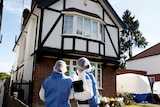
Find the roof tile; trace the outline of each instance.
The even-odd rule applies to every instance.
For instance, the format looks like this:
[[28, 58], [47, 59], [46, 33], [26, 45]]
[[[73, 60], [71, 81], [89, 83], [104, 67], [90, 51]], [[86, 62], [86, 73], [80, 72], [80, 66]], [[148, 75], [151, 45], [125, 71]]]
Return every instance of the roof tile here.
[[142, 58], [151, 56], [158, 55], [160, 54], [160, 43], [157, 44], [151, 47], [140, 53], [136, 55], [130, 59], [129, 60], [139, 59]]

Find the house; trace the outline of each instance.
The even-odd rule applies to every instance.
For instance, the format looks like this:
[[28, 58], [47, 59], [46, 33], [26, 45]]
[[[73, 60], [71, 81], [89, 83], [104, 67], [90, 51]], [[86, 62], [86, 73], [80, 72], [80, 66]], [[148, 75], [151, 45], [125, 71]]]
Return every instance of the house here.
[[127, 61], [127, 69], [131, 69], [138, 70], [146, 71], [147, 73], [146, 75], [148, 76], [151, 83], [154, 83], [156, 81], [160, 81], [160, 65], [159, 67], [160, 59], [160, 43], [159, 43], [155, 45], [136, 55], [132, 58], [128, 60]]
[[14, 46], [13, 50], [16, 54], [16, 60], [12, 69], [11, 79], [12, 83], [11, 92], [18, 91], [19, 97], [23, 100], [28, 104], [34, 107], [38, 107], [43, 104], [39, 97], [38, 93], [41, 86], [45, 78], [51, 74], [54, 63], [59, 59], [66, 61], [67, 65], [68, 71], [72, 70], [76, 70], [77, 59], [83, 56], [88, 58], [95, 67], [94, 73], [98, 86], [101, 95], [111, 97], [116, 97], [116, 70], [119, 66], [119, 61], [120, 57], [119, 50], [119, 37], [120, 33], [125, 27], [123, 23], [107, 0], [32, 0], [31, 6], [31, 10], [25, 9], [23, 13], [23, 20], [21, 32]]
[[132, 73], [146, 76], [147, 75], [147, 71], [138, 70], [130, 69], [126, 69], [121, 68], [117, 69], [116, 73], [117, 71], [117, 75], [129, 73]]

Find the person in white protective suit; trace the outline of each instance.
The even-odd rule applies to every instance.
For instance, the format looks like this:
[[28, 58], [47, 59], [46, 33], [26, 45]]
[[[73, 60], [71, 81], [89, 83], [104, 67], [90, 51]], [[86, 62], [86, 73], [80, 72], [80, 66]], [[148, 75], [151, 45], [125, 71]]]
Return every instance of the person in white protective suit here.
[[39, 94], [40, 99], [44, 101], [45, 103], [45, 107], [70, 107], [69, 98], [70, 92], [73, 87], [72, 86], [72, 82], [71, 78], [68, 77], [63, 74], [66, 72], [67, 72], [66, 63], [64, 61], [60, 60], [58, 60], [55, 64], [53, 68], [53, 70], [52, 75], [45, 79], [41, 87]]
[[100, 102], [98, 88], [97, 90], [97, 86], [93, 73], [92, 75], [92, 71], [94, 71], [94, 67], [91, 66], [90, 62], [87, 58], [83, 57], [79, 59], [78, 60], [77, 64], [78, 64], [77, 70], [78, 74], [78, 80], [82, 80], [83, 84], [82, 83], [83, 87], [83, 90], [81, 92], [77, 91], [79, 92], [74, 92], [73, 95], [74, 99], [76, 99], [78, 103], [78, 107], [99, 107]]

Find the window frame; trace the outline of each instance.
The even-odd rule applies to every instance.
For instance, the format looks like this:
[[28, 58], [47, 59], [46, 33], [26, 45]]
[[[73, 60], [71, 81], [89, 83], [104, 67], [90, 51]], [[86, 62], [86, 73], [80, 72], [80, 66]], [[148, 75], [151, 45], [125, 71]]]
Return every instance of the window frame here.
[[[93, 74], [94, 74], [97, 85], [98, 88], [101, 89], [102, 89], [102, 64], [97, 62], [91, 62], [93, 61], [90, 62], [92, 66], [95, 66], [95, 69]], [[70, 76], [70, 72], [73, 70], [76, 71], [77, 67], [77, 61], [79, 60], [71, 59], [62, 59], [67, 63], [67, 67], [68, 73], [67, 71], [66, 75]], [[72, 63], [75, 62], [76, 62], [76, 64]], [[98, 70], [99, 72], [100, 74], [98, 74]], [[99, 75], [99, 77], [97, 76]]]
[[[95, 18], [88, 17], [80, 15], [73, 14], [75, 15], [69, 14], [65, 14], [64, 17], [64, 22], [63, 31], [63, 35], [73, 35], [87, 38], [92, 39], [98, 40], [101, 41], [105, 42], [104, 41], [104, 39], [103, 39], [105, 35], [104, 34], [104, 22], [99, 19]], [[72, 16], [73, 18], [73, 22], [72, 20], [73, 24], [72, 27], [73, 27], [72, 31], [74, 32], [70, 33], [64, 33], [65, 27], [65, 17], [67, 16]], [[84, 31], [85, 30], [84, 25], [84, 23], [85, 25], [84, 20], [89, 20], [90, 22], [90, 32], [89, 36], [85, 36]], [[77, 22], [78, 18], [82, 18], [82, 22], [83, 20], [82, 25], [82, 34], [77, 34], [78, 25], [77, 27], [78, 21]], [[92, 34], [92, 33], [93, 22], [96, 22], [97, 24], [97, 34], [95, 38]]]

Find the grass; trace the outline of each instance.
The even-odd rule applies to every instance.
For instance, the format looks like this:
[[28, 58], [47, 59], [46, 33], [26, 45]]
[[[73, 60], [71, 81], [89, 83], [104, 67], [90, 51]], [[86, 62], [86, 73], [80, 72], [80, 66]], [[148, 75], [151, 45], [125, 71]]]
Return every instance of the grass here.
[[123, 107], [151, 107], [153, 106], [143, 105], [144, 104], [140, 105], [136, 104], [137, 105], [127, 105]]

